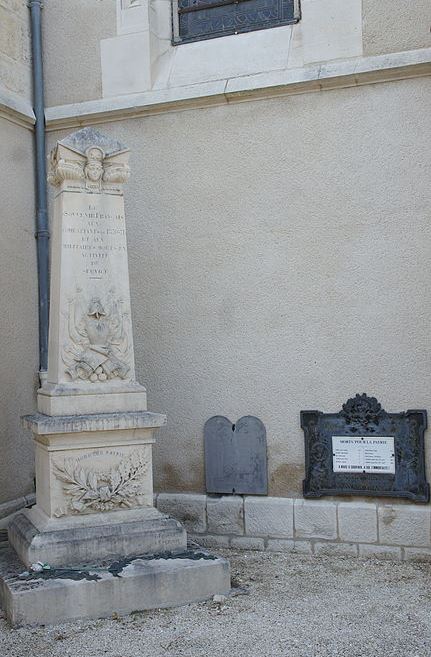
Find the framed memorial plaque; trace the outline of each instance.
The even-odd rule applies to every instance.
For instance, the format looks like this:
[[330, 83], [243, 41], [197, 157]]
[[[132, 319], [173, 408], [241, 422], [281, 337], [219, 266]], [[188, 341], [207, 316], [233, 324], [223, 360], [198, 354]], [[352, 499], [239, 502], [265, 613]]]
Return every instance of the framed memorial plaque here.
[[305, 443], [305, 462], [306, 476], [303, 482], [303, 493], [305, 498], [316, 498], [328, 495], [349, 495], [399, 497], [422, 503], [429, 502], [430, 492], [425, 473], [424, 434], [427, 424], [427, 414], [425, 410], [410, 410], [399, 413], [387, 413], [376, 399], [364, 393], [346, 401], [340, 412], [326, 414], [319, 411], [301, 411], [301, 426], [304, 431]]

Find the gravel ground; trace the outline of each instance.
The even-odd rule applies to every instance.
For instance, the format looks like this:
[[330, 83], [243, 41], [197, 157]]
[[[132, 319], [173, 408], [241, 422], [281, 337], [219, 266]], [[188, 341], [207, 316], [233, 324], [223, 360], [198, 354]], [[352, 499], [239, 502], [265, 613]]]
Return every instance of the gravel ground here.
[[431, 565], [372, 561], [337, 557], [321, 558], [298, 555], [220, 550], [231, 562], [233, 580], [239, 594], [229, 598], [224, 603], [209, 602], [173, 609], [136, 613], [128, 617], [58, 625], [53, 627], [10, 629], [2, 616], [0, 622], [0, 657], [279, 657], [431, 657]]

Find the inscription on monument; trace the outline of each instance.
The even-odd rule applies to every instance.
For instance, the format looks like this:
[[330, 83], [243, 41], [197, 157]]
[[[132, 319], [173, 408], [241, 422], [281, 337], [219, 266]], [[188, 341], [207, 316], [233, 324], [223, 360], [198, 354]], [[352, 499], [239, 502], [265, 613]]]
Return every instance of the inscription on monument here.
[[325, 414], [319, 411], [301, 411], [301, 426], [304, 430], [305, 444], [305, 466], [306, 474], [303, 484], [304, 498], [317, 498], [326, 495], [362, 495], [392, 497], [402, 497], [418, 502], [429, 502], [430, 494], [425, 472], [424, 435], [427, 424], [427, 414], [425, 410], [410, 410], [400, 413], [387, 413], [375, 399], [363, 393], [347, 401], [340, 412]]
[[79, 253], [80, 259], [79, 267], [82, 274], [89, 280], [102, 280], [110, 277], [112, 269], [115, 264], [118, 254], [127, 253], [125, 218], [121, 211], [115, 214], [104, 209], [103, 199], [88, 195], [87, 209], [69, 209], [63, 213], [62, 249], [73, 254]]

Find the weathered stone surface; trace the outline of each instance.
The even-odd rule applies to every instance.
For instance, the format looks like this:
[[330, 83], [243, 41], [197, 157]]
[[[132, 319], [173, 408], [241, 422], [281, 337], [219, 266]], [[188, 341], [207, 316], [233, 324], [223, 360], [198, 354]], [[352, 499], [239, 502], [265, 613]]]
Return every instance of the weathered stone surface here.
[[377, 507], [374, 503], [345, 502], [338, 504], [338, 518], [339, 536], [342, 541], [360, 542], [373, 543], [377, 541]]
[[333, 502], [319, 501], [311, 501], [296, 499], [294, 505], [294, 513], [295, 537], [302, 538], [314, 538], [333, 539], [337, 538], [336, 506]]
[[392, 546], [384, 545], [375, 545], [359, 544], [359, 556], [366, 558], [372, 558], [386, 560], [401, 560], [402, 557], [401, 548]]
[[406, 547], [404, 550], [404, 559], [407, 561], [413, 561], [427, 563], [431, 563], [431, 549], [423, 548], [410, 548]]
[[418, 547], [422, 546], [426, 547], [430, 546], [430, 535], [431, 531], [430, 522], [430, 508], [427, 506], [422, 507], [410, 505], [384, 505], [379, 507], [378, 511], [379, 533], [379, 542], [385, 544], [412, 546]]
[[358, 548], [357, 544], [349, 543], [344, 543], [316, 542], [314, 545], [314, 553], [317, 555], [330, 556], [334, 555], [341, 556], [358, 556]]
[[26, 566], [39, 561], [55, 566], [69, 566], [92, 562], [99, 559], [127, 557], [173, 550], [184, 550], [187, 542], [185, 530], [178, 521], [163, 514], [153, 508], [134, 510], [93, 515], [82, 518], [68, 518], [48, 521], [47, 526], [38, 528], [32, 521], [37, 517], [37, 509], [26, 511], [15, 516], [8, 529], [10, 543], [22, 561]]
[[208, 535], [210, 534], [202, 535], [189, 535], [189, 539], [191, 540], [200, 546], [207, 548], [226, 548], [230, 547], [230, 537], [226, 535]]
[[244, 518], [243, 501], [242, 497], [231, 496], [231, 497], [224, 496], [220, 498], [207, 498], [207, 505], [208, 532], [215, 534], [233, 534], [240, 535], [244, 533]]
[[256, 538], [244, 536], [239, 537], [232, 537], [230, 543], [231, 547], [234, 548], [248, 550], [265, 550], [265, 544], [263, 538]]
[[50, 416], [40, 413], [33, 415], [24, 416], [22, 420], [25, 427], [31, 429], [36, 435], [43, 435], [77, 433], [91, 431], [107, 431], [129, 429], [134, 429], [157, 428], [166, 424], [166, 416], [162, 414], [145, 411], [106, 413], [59, 416]]
[[[39, 578], [27, 580], [18, 576], [24, 569], [11, 550], [0, 550], [0, 586], [5, 612], [11, 626], [49, 624], [81, 618], [88, 619], [112, 616], [114, 612], [121, 615], [137, 610], [171, 607], [208, 599], [216, 595], [226, 595], [230, 589], [230, 575], [228, 562], [220, 558], [211, 558], [197, 551], [185, 554], [183, 558], [174, 555], [170, 558], [135, 559], [122, 562], [104, 564], [104, 570], [96, 563], [97, 570], [91, 569], [81, 572], [81, 576], [93, 576], [93, 580], [79, 579], [80, 574], [76, 572], [65, 577]], [[121, 568], [118, 577], [110, 569]]]
[[6, 526], [10, 520], [12, 515], [26, 507], [31, 506], [35, 504], [36, 498], [34, 492], [27, 495], [1, 504], [0, 505], [0, 527]]
[[125, 145], [109, 136], [102, 133], [90, 126], [81, 129], [71, 134], [60, 140], [60, 143], [65, 146], [84, 155], [88, 148], [96, 145], [102, 149], [107, 157], [115, 153], [124, 152], [129, 150]]
[[293, 500], [288, 498], [278, 498], [270, 497], [266, 498], [254, 497], [246, 497], [244, 501], [245, 531], [247, 535], [254, 536], [270, 536], [284, 538], [293, 538]]
[[278, 539], [268, 539], [267, 549], [270, 551], [279, 552], [290, 552], [304, 554], [312, 554], [313, 550], [312, 547], [312, 543], [308, 541], [298, 541]]
[[0, 8], [0, 53], [5, 54], [11, 58], [17, 60], [20, 58], [22, 46], [21, 40], [22, 36], [20, 32], [20, 23], [19, 18], [15, 16], [1, 7]]
[[169, 515], [177, 519], [185, 526], [186, 530], [192, 533], [204, 533], [206, 530], [206, 496], [195, 494], [158, 494], [157, 507], [160, 511]]

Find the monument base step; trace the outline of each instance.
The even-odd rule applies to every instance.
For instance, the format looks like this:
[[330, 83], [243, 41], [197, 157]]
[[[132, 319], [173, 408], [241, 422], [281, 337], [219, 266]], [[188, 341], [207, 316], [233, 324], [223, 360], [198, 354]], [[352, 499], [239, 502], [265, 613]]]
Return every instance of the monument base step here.
[[38, 412], [50, 416], [59, 416], [112, 413], [138, 412], [147, 410], [147, 395], [145, 387], [136, 383], [116, 385], [111, 383], [79, 385], [73, 384], [56, 384], [46, 383], [38, 390], [37, 397]]
[[24, 569], [16, 554], [11, 548], [0, 550], [0, 602], [10, 624], [14, 627], [25, 625], [45, 625], [80, 619], [93, 619], [109, 617], [113, 614], [124, 615], [137, 611], [178, 606], [209, 599], [216, 594], [226, 595], [230, 590], [230, 571], [228, 561], [211, 555], [201, 550], [194, 550], [131, 558], [108, 562], [101, 562], [83, 569], [53, 569], [37, 573], [23, 573]]
[[152, 507], [136, 510], [119, 511], [56, 519], [49, 519], [36, 506], [15, 516], [8, 528], [9, 542], [25, 566], [39, 561], [54, 566], [67, 566], [87, 564], [105, 558], [113, 559], [139, 554], [147, 554], [186, 549], [187, 539], [185, 530], [179, 522]]

